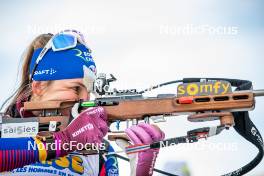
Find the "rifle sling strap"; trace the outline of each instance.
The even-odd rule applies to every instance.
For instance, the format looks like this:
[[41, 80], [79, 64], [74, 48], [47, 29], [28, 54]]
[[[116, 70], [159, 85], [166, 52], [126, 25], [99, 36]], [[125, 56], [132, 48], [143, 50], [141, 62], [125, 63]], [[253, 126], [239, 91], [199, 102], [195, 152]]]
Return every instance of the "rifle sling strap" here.
[[[236, 176], [245, 174], [254, 168], [260, 163], [263, 158], [264, 151], [263, 146], [263, 140], [261, 135], [259, 131], [250, 118], [249, 115], [248, 111], [244, 111], [246, 112], [233, 112], [234, 119], [235, 123], [234, 129], [243, 137], [257, 147], [259, 151], [255, 158], [247, 164], [244, 166], [228, 174], [224, 174], [227, 176]], [[237, 86], [237, 91], [242, 90], [249, 90], [252, 88], [252, 84], [249, 80], [248, 82], [244, 82], [241, 85]]]

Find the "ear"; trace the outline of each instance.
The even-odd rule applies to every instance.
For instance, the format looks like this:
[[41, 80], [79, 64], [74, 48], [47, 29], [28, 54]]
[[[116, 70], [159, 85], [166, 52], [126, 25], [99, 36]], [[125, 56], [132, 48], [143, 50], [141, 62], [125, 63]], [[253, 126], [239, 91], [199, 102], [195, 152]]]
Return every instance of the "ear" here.
[[40, 81], [34, 81], [31, 83], [32, 91], [35, 95], [40, 96], [43, 94], [44, 84]]

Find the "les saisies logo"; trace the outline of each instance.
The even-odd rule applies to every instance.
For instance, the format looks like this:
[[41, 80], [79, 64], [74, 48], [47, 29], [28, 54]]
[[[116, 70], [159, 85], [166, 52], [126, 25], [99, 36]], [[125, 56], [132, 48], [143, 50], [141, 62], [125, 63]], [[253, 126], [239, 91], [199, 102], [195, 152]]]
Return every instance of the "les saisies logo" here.
[[225, 81], [211, 81], [207, 82], [200, 82], [188, 83], [180, 84], [177, 88], [177, 94], [179, 97], [188, 96], [197, 96], [216, 95], [220, 95], [227, 94], [232, 92], [231, 84], [229, 82]]
[[26, 122], [24, 123], [8, 123], [2, 124], [2, 137], [26, 137], [35, 136], [37, 134], [38, 130], [38, 122]]
[[27, 132], [27, 133], [34, 132], [37, 130], [35, 127], [30, 128], [32, 127], [22, 126], [18, 126], [14, 127], [10, 126], [6, 126], [8, 127], [4, 129], [3, 132], [6, 133], [14, 133], [21, 134]]

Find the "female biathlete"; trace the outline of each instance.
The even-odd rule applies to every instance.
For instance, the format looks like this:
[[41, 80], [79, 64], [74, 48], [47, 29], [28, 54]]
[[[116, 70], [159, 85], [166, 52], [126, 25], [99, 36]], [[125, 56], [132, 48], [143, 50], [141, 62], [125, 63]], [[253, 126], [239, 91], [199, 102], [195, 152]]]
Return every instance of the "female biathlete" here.
[[[70, 145], [72, 141], [79, 144], [101, 144], [108, 130], [107, 121], [107, 115], [101, 106], [96, 108], [89, 108], [79, 114], [64, 130], [52, 133], [50, 132], [48, 136], [41, 134], [37, 137], [19, 138], [0, 138], [0, 175], [46, 175], [58, 175], [77, 176], [81, 175], [98, 176], [110, 175], [115, 176], [119, 175], [118, 166], [116, 158], [110, 155], [102, 158], [98, 154], [90, 155], [85, 155], [79, 154], [75, 145], [71, 147]], [[40, 115], [39, 111], [28, 112], [23, 109], [23, 102], [28, 101], [36, 102], [41, 101], [62, 100], [89, 100], [90, 96], [90, 86], [85, 79], [89, 74], [89, 79], [96, 76], [96, 67], [91, 55], [91, 51], [87, 46], [82, 36], [79, 32], [72, 30], [66, 30], [55, 35], [49, 34], [43, 34], [36, 37], [27, 49], [23, 59], [22, 76], [19, 88], [5, 112], [5, 117], [18, 118], [36, 117]], [[131, 169], [130, 175], [137, 176], [147, 176], [152, 175], [155, 162], [158, 153], [158, 149], [152, 149], [129, 156]], [[127, 129], [126, 133], [132, 144], [145, 144], [164, 139], [164, 133], [159, 129], [149, 124], [141, 123]], [[70, 108], [61, 112], [64, 115], [70, 116]], [[112, 146], [108, 145], [108, 151], [113, 151]], [[29, 143], [38, 147], [28, 147]], [[56, 149], [52, 148], [52, 144], [56, 145]], [[61, 146], [68, 146], [67, 148]]]

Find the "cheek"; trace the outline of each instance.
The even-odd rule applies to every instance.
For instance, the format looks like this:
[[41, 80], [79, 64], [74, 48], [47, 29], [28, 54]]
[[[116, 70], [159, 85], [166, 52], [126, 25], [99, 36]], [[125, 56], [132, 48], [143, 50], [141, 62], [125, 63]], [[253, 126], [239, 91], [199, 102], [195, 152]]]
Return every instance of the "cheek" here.
[[79, 99], [78, 95], [75, 93], [70, 91], [66, 91], [66, 92], [61, 94], [61, 98], [64, 99], [71, 99], [72, 100]]
[[71, 89], [60, 89], [56, 88], [54, 89], [50, 89], [45, 92], [45, 95], [42, 96], [42, 99], [45, 100], [80, 100], [78, 99], [88, 100], [90, 98], [89, 94], [86, 89], [81, 89], [81, 90], [77, 92]]
[[43, 99], [50, 100], [74, 100], [78, 99], [78, 95], [76, 95], [76, 94], [69, 91], [58, 91], [54, 92], [51, 92], [47, 94], [45, 95], [47, 96], [43, 96]]

